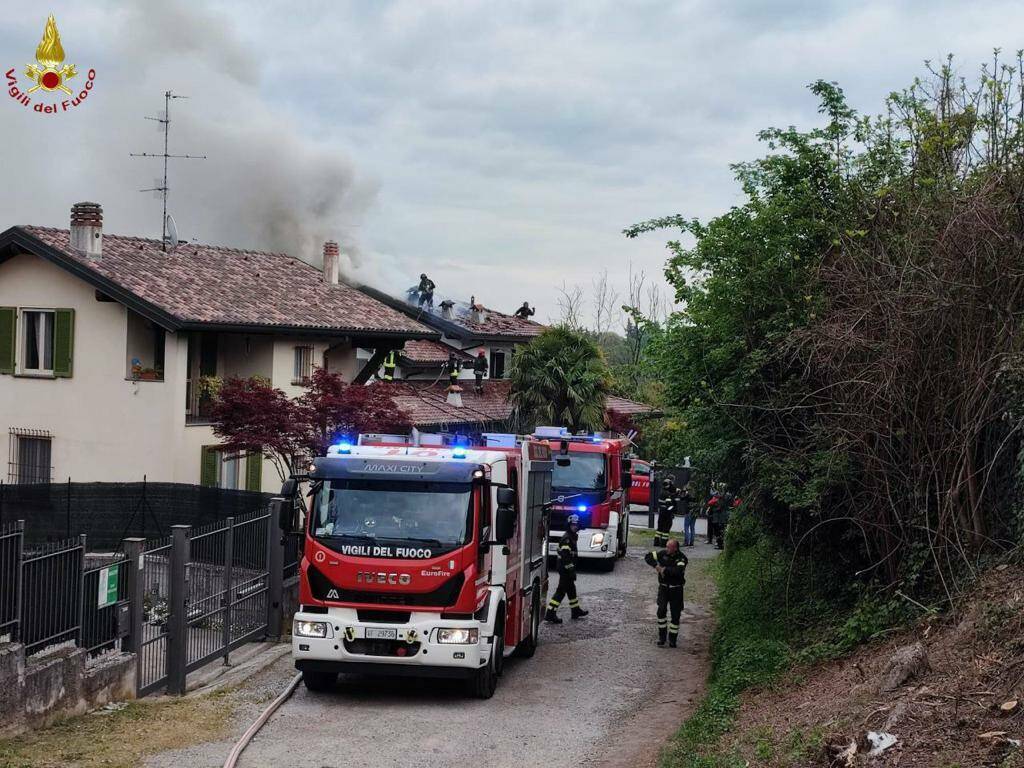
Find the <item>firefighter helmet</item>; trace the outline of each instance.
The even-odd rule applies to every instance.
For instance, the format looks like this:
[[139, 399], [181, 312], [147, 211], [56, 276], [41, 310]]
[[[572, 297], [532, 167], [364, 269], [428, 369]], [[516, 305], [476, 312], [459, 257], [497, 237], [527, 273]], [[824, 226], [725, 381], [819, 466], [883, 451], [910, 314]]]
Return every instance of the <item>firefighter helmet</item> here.
[[580, 522], [580, 518], [578, 514], [570, 514], [567, 519], [567, 525], [571, 526], [572, 525], [576, 525], [578, 526]]

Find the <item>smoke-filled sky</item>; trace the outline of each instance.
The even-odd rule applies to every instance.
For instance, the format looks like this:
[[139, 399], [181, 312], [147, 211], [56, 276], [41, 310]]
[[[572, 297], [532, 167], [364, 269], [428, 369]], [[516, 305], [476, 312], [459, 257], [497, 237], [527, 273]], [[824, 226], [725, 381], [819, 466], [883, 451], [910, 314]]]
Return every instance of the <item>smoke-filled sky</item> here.
[[623, 291], [630, 266], [660, 280], [667, 234], [626, 241], [620, 230], [638, 220], [674, 213], [707, 218], [740, 199], [728, 164], [757, 156], [756, 131], [771, 125], [811, 126], [817, 119], [815, 102], [804, 86], [816, 78], [839, 81], [858, 110], [876, 112], [885, 96], [923, 72], [922, 61], [953, 52], [969, 75], [998, 46], [1010, 54], [1024, 43], [1024, 6], [1017, 2], [862, 2], [769, 0], [606, 0], [477, 2], [446, 0], [297, 2], [76, 2], [53, 0], [47, 7], [8, 3], [0, 24], [0, 65], [20, 73], [33, 58], [48, 11], [55, 14], [68, 62], [98, 74], [87, 102], [65, 114], [37, 115], [5, 95], [0, 99], [0, 150], [5, 178], [0, 188], [1, 229], [18, 222], [65, 226], [71, 203], [90, 199], [103, 204], [107, 232], [160, 236], [160, 201], [136, 190], [153, 185], [160, 172], [157, 161], [128, 158], [128, 152], [160, 150], [157, 124], [142, 119], [161, 110], [167, 88], [191, 97], [172, 104], [171, 152], [207, 154], [207, 161], [172, 160], [170, 204], [183, 238], [219, 244], [283, 250], [318, 263], [322, 240], [336, 238], [348, 255], [347, 275], [398, 294], [426, 270], [444, 294], [509, 311], [527, 298], [538, 307], [538, 320], [555, 316], [558, 285], [589, 284], [602, 268]]

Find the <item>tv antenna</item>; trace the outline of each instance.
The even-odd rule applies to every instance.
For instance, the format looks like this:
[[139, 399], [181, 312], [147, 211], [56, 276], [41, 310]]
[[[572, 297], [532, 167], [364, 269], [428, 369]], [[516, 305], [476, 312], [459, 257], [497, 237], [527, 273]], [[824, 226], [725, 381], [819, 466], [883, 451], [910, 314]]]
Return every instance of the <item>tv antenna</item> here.
[[[174, 94], [169, 89], [165, 94], [165, 110], [157, 117], [148, 116], [144, 119], [155, 121], [160, 124], [164, 137], [164, 144], [163, 153], [130, 153], [130, 157], [163, 158], [163, 178], [154, 180], [155, 187], [139, 190], [143, 192], [153, 192], [162, 197], [163, 203], [162, 228], [161, 244], [162, 250], [167, 251], [169, 217], [167, 213], [168, 185], [168, 159], [206, 159], [206, 156], [199, 156], [184, 154], [169, 154], [169, 127], [170, 123], [169, 104], [171, 99], [181, 99], [190, 97]], [[173, 233], [173, 247], [177, 245], [177, 232], [172, 219], [170, 223]]]

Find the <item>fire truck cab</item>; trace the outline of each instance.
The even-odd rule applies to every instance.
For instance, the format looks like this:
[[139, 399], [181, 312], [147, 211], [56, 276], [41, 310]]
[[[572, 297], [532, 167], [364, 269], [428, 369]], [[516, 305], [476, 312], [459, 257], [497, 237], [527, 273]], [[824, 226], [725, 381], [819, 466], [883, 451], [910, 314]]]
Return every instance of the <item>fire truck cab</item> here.
[[612, 571], [617, 559], [626, 554], [629, 528], [627, 495], [630, 482], [629, 461], [626, 457], [629, 443], [625, 438], [600, 435], [570, 435], [564, 427], [537, 427], [534, 437], [547, 441], [553, 455], [551, 530], [549, 536], [549, 555], [556, 557], [558, 542], [566, 527], [566, 519], [571, 514], [579, 515], [578, 558], [596, 560], [604, 570]]
[[465, 678], [476, 697], [491, 697], [508, 653], [531, 657], [536, 647], [548, 580], [546, 547], [552, 467], [551, 452], [546, 442], [509, 436], [490, 447], [416, 445], [411, 438], [384, 436], [362, 437], [357, 445], [339, 443], [311, 465], [300, 575], [300, 606], [293, 623], [293, 656], [308, 689], [319, 691], [332, 687], [339, 672]]

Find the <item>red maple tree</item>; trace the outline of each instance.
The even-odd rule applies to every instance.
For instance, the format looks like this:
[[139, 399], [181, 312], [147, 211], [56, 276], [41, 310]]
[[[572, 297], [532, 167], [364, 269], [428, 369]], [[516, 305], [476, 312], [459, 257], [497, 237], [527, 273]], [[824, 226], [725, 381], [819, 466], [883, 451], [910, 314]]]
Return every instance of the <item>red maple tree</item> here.
[[373, 432], [406, 433], [412, 425], [406, 414], [399, 409], [386, 387], [378, 385], [365, 386], [347, 384], [339, 374], [331, 373], [322, 368], [317, 368], [311, 377], [307, 392], [296, 401], [306, 428], [305, 446], [309, 455], [323, 456], [330, 445], [344, 438], [354, 441], [359, 434]]
[[325, 455], [328, 446], [344, 438], [355, 439], [359, 433], [372, 432], [406, 433], [412, 424], [396, 404], [387, 387], [347, 384], [340, 375], [318, 368], [313, 373], [307, 391], [294, 401], [263, 377], [229, 378], [223, 383], [214, 402], [211, 414], [214, 434], [221, 440], [220, 449], [226, 452], [261, 453], [273, 463], [283, 481], [312, 457]]

